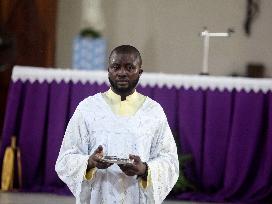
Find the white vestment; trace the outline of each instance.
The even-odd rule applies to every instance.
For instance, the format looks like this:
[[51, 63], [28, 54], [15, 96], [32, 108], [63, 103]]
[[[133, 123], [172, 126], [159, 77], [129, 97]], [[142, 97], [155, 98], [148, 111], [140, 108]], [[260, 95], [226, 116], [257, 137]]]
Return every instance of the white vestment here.
[[[75, 197], [77, 204], [96, 204], [105, 203], [110, 204], [114, 203], [135, 204], [155, 203], [156, 204], [161, 204], [176, 182], [179, 174], [179, 168], [176, 145], [164, 112], [162, 108], [158, 103], [147, 97], [144, 103], [133, 116], [119, 116], [113, 113], [110, 107], [106, 102], [101, 93], [100, 93], [81, 101], [68, 124], [56, 164], [55, 169], [61, 180], [65, 182]], [[104, 155], [115, 156], [126, 158], [131, 154], [140, 156], [141, 160], [147, 162], [149, 170], [151, 174], [151, 184], [145, 188], [142, 188], [135, 176], [130, 177], [124, 174], [119, 167], [115, 164], [106, 169], [97, 169], [92, 180], [86, 180], [84, 177], [86, 170], [89, 157], [99, 145], [103, 146]]]

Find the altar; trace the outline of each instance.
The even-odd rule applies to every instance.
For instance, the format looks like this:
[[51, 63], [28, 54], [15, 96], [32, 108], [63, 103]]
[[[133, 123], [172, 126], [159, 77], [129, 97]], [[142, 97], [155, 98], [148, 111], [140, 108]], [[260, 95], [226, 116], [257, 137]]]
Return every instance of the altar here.
[[[271, 200], [272, 188], [272, 79], [254, 79], [238, 77], [207, 76], [157, 73], [143, 73], [137, 90], [160, 103], [164, 109], [179, 149], [179, 154], [190, 154], [193, 158], [188, 167], [187, 178], [197, 186], [197, 191], [191, 191], [181, 192], [175, 195], [175, 199], [186, 200], [213, 201], [217, 202], [232, 201], [248, 202]], [[66, 126], [78, 103], [86, 97], [107, 90], [109, 86], [107, 72], [103, 71], [85, 71], [37, 68], [16, 66], [13, 70], [8, 99], [4, 126], [2, 134], [2, 144], [0, 152], [0, 167], [2, 167], [3, 156], [6, 147], [11, 145], [11, 136], [16, 135], [21, 154], [23, 191], [34, 192], [51, 192], [61, 194], [70, 194], [65, 185], [56, 175], [54, 168]]]

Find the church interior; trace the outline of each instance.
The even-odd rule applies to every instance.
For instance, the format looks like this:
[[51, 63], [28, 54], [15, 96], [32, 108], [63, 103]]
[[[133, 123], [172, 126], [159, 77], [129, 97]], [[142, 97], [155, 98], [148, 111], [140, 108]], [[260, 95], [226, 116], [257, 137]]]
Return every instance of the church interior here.
[[0, 204], [30, 203], [63, 204], [75, 203], [75, 199], [67, 187], [58, 177], [54, 169], [65, 129], [79, 102], [91, 95], [108, 90], [109, 85], [107, 74], [109, 53], [115, 46], [128, 44], [136, 47], [141, 52], [143, 73], [137, 87], [137, 91], [157, 101], [163, 108], [178, 148], [179, 164], [180, 171], [178, 181], [166, 198], [164, 204], [223, 203], [272, 203], [272, 43], [271, 39], [272, 0], [230, 0], [226, 1], [210, 0], [173, 0], [169, 1], [159, 0], [80, 0], [76, 1], [70, 0], [0, 0], [0, 175], [1, 181]]

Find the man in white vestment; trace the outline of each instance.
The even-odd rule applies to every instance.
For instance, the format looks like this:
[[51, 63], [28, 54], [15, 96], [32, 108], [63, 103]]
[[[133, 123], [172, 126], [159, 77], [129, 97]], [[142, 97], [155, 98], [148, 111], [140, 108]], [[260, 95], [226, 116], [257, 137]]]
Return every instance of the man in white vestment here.
[[[121, 45], [112, 51], [109, 58], [108, 75], [111, 86], [109, 90], [103, 93], [99, 93], [89, 97], [80, 102], [68, 124], [63, 140], [55, 167], [56, 172], [62, 181], [65, 182], [75, 197], [77, 204], [98, 204], [102, 203], [109, 204], [138, 204], [153, 203], [157, 204], [162, 203], [165, 198], [171, 190], [176, 182], [179, 174], [179, 166], [176, 145], [164, 112], [161, 106], [153, 100], [137, 92], [135, 88], [143, 71], [141, 67], [142, 63], [141, 55], [135, 47], [128, 45]], [[105, 160], [106, 156], [113, 156], [124, 159], [128, 163], [122, 163], [109, 160]]]

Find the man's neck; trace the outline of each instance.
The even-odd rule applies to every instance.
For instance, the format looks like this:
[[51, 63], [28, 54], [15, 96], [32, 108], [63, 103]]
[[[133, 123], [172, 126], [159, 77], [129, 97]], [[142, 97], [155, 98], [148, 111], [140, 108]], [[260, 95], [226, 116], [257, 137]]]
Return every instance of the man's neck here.
[[127, 96], [128, 95], [121, 95], [121, 101], [125, 101]]
[[121, 93], [111, 88], [111, 89], [113, 92], [121, 97], [121, 101], [125, 101], [127, 96], [128, 96], [134, 93], [135, 91], [135, 89], [133, 89], [133, 90], [129, 92], [126, 92], [122, 93], [124, 92]]

